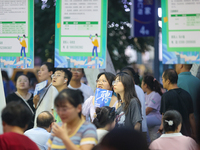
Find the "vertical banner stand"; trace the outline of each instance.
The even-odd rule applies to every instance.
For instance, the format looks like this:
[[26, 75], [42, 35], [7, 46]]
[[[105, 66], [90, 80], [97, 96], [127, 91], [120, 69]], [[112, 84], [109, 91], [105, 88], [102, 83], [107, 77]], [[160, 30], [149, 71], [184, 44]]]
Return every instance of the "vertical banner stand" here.
[[[5, 97], [3, 85], [3, 81], [1, 71], [1, 67], [0, 70], [0, 96], [1, 94], [0, 103], [0, 116], [1, 116], [2, 109], [6, 106]], [[3, 133], [2, 120], [0, 117], [0, 133], [1, 135]]]

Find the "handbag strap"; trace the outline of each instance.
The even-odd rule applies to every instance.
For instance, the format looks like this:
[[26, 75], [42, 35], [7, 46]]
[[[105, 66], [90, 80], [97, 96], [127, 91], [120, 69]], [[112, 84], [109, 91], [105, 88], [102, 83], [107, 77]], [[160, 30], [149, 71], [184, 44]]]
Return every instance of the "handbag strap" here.
[[39, 107], [45, 96], [49, 89], [52, 85], [52, 83], [47, 89], [44, 94], [40, 101], [39, 102], [35, 111], [35, 113], [38, 107]]

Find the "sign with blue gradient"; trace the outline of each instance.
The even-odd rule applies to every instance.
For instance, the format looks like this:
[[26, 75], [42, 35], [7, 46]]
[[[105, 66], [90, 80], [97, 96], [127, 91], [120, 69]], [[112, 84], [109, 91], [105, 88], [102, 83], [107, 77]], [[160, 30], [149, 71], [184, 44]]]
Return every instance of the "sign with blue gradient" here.
[[111, 91], [103, 89], [97, 88], [95, 94], [95, 102], [94, 100], [95, 107], [98, 107], [109, 106], [111, 100], [112, 94], [113, 91]]
[[132, 0], [131, 13], [131, 24], [132, 22], [131, 35], [133, 37], [141, 37], [154, 36], [155, 34], [155, 0]]

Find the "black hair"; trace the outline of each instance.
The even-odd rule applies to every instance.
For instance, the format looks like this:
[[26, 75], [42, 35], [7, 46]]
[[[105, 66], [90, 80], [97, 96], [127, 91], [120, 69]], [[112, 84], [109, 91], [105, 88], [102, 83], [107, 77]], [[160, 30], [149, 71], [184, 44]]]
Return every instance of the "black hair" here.
[[[133, 77], [134, 82], [136, 85], [140, 85], [142, 83], [140, 82], [140, 76], [138, 75], [139, 74], [134, 71], [134, 69], [130, 67], [125, 67], [120, 71], [123, 72], [125, 71], [128, 70], [128, 72], [127, 72], [130, 76]], [[129, 73], [129, 72], [131, 72]], [[130, 74], [130, 73], [132, 73]]]
[[107, 134], [106, 134], [102, 140], [99, 144], [98, 148], [101, 150], [105, 149], [120, 150], [148, 150], [148, 146], [146, 140], [143, 136], [142, 133], [137, 131], [130, 128], [116, 128], [112, 130]]
[[[128, 74], [124, 72], [121, 72], [117, 74], [115, 78], [115, 79], [118, 78], [119, 78], [119, 81], [121, 81], [124, 87], [124, 95], [125, 105], [124, 109], [126, 112], [127, 114], [128, 107], [130, 103], [131, 99], [135, 97], [137, 100], [137, 101], [141, 107], [141, 104], [138, 98], [136, 93], [134, 84], [131, 76]], [[119, 94], [117, 93], [118, 100], [121, 100], [121, 98]]]
[[[41, 112], [38, 116], [36, 121], [37, 125], [37, 127], [40, 127], [46, 129], [50, 127], [48, 126], [50, 126], [53, 121], [54, 123], [54, 118], [52, 114], [48, 111], [45, 111]], [[44, 115], [44, 116], [40, 114], [45, 113], [48, 115]]]
[[1, 113], [2, 121], [3, 121], [7, 124], [11, 126], [17, 126], [21, 128], [25, 128], [27, 126], [28, 128], [28, 125], [30, 122], [32, 118], [32, 114], [30, 110], [20, 102], [19, 101], [17, 102], [13, 101], [13, 102], [8, 103], [6, 107], [2, 110], [2, 115]]
[[185, 69], [190, 70], [192, 68], [192, 64], [184, 64]]
[[99, 108], [98, 106], [96, 109], [96, 117], [94, 119], [93, 124], [98, 128], [103, 128], [107, 125], [113, 123], [113, 122], [115, 119], [115, 109], [113, 106], [112, 108], [108, 106], [106, 106]]
[[26, 37], [24, 33], [23, 37], [25, 38]]
[[97, 33], [94, 35], [98, 37], [98, 34]]
[[2, 73], [2, 77], [5, 78], [6, 81], [9, 81], [10, 80], [6, 71], [2, 70], [1, 73]]
[[109, 72], [101, 72], [103, 73], [99, 73], [97, 77], [98, 80], [102, 75], [106, 75], [105, 76], [110, 86], [111, 87], [112, 87], [112, 83], [115, 79], [115, 75]]
[[166, 80], [169, 79], [170, 83], [173, 84], [177, 84], [178, 76], [175, 70], [173, 69], [169, 69], [165, 70], [163, 74], [163, 78]]
[[65, 78], [67, 78], [68, 79], [67, 84], [68, 86], [71, 80], [72, 76], [71, 70], [70, 72], [67, 68], [57, 68], [56, 71], [60, 71], [65, 73]]
[[[78, 107], [78, 105], [83, 103], [84, 101], [84, 99], [82, 91], [78, 90], [68, 89], [63, 89], [65, 90], [61, 91], [55, 99], [54, 104], [57, 107], [61, 107], [67, 102], [68, 102], [76, 108]], [[80, 111], [79, 116], [81, 119], [81, 113]]]
[[[165, 132], [174, 131], [177, 129], [180, 124], [181, 122], [182, 124], [182, 117], [180, 113], [178, 111], [174, 110], [170, 110], [165, 112], [162, 120], [163, 122], [163, 128]], [[171, 126], [169, 121], [172, 121], [173, 122]]]
[[163, 92], [162, 94], [160, 83], [152, 76], [147, 75], [147, 76], [144, 77], [143, 80], [144, 83], [147, 84], [148, 88], [152, 91], [156, 91], [158, 93], [162, 96]]
[[54, 64], [49, 62], [45, 62], [41, 65], [46, 65], [48, 69], [48, 72], [51, 72], [51, 70], [53, 74], [55, 71]]

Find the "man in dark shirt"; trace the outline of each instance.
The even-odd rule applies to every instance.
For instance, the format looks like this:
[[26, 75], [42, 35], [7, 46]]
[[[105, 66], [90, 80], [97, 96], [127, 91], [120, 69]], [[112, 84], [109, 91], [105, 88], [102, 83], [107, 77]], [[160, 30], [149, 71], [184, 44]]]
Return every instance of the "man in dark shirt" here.
[[[163, 86], [163, 87], [169, 91], [167, 92], [162, 95], [161, 102], [161, 106], [160, 111], [162, 115], [168, 110], [175, 110], [179, 111], [182, 116], [182, 125], [181, 132], [182, 134], [187, 136], [191, 136], [195, 138], [196, 133], [196, 129], [194, 117], [193, 103], [190, 94], [186, 91], [180, 88], [178, 88], [177, 84], [178, 76], [174, 69], [169, 69], [165, 71], [164, 72], [162, 76]], [[162, 131], [163, 129], [163, 123], [162, 123], [159, 129], [159, 131]], [[192, 128], [192, 133], [191, 131]]]

